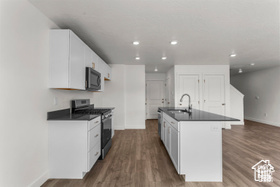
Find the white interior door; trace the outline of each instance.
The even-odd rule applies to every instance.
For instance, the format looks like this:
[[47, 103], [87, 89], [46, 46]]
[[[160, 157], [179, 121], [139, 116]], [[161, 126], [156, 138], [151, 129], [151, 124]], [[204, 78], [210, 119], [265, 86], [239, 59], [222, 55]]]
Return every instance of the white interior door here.
[[146, 81], [146, 100], [147, 108], [146, 106], [147, 119], [157, 119], [158, 115], [157, 116], [158, 107], [163, 107], [164, 105], [164, 81]]
[[204, 88], [203, 97], [204, 101], [203, 108], [205, 111], [217, 114], [224, 115], [225, 115], [225, 76], [222, 74], [204, 74]]
[[169, 82], [169, 78], [167, 78], [167, 80], [165, 82], [165, 106], [168, 107], [169, 107], [170, 103], [170, 99], [169, 96], [170, 98], [169, 93], [170, 89]]
[[[191, 103], [193, 108], [198, 109], [200, 109], [200, 93], [199, 82], [200, 74], [180, 74], [178, 75], [179, 85], [179, 91], [177, 97], [179, 100], [183, 94], [189, 94], [191, 98]], [[189, 98], [186, 96], [185, 95], [182, 102], [176, 103], [176, 106], [183, 107], [188, 107], [189, 102]]]

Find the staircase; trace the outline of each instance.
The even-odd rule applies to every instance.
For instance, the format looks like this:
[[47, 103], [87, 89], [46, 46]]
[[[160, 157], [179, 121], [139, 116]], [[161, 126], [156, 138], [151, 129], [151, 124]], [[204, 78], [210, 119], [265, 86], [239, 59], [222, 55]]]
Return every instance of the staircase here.
[[244, 95], [234, 87], [231, 84], [230, 87], [230, 109], [231, 117], [234, 118], [241, 120], [236, 122], [231, 122], [231, 125], [244, 125]]

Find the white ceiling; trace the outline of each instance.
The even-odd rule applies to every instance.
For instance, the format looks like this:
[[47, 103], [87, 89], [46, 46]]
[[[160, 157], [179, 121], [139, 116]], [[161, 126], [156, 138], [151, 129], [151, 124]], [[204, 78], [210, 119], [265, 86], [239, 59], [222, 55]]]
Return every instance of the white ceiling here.
[[[109, 64], [146, 64], [146, 72], [152, 72], [157, 65], [159, 72], [165, 72], [174, 64], [230, 64], [233, 75], [241, 67], [245, 72], [280, 65], [280, 54], [279, 45], [280, 39], [279, 22], [279, 0], [105, 0], [99, 1], [95, 0], [30, 0], [34, 5], [61, 28], [71, 29], [101, 57]], [[180, 42], [175, 46], [170, 45], [171, 39]], [[141, 41], [139, 46], [132, 45], [133, 40]], [[233, 51], [238, 55], [233, 58], [228, 57]], [[139, 55], [141, 59], [137, 62], [134, 57]], [[162, 55], [167, 56], [167, 60], [161, 60]], [[255, 66], [250, 66], [249, 63], [255, 63]]]

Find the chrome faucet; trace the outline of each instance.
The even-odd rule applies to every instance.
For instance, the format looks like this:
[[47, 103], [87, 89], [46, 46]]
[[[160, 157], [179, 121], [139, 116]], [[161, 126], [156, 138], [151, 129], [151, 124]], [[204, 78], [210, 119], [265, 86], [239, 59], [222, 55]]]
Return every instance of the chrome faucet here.
[[188, 111], [191, 112], [192, 111], [191, 98], [189, 94], [183, 94], [180, 100], [180, 102], [182, 102], [184, 97], [184, 96], [188, 96], [189, 98], [189, 102]]

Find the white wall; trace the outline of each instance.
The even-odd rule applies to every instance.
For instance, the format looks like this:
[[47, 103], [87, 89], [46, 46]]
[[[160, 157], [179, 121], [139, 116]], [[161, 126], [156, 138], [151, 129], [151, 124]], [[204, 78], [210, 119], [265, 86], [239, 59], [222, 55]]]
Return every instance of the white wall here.
[[145, 74], [146, 80], [146, 81], [149, 80], [161, 80], [165, 81], [166, 79], [166, 74], [164, 73], [147, 73]]
[[116, 65], [111, 65], [112, 71], [112, 80], [107, 82], [106, 82], [104, 95], [103, 96], [103, 106], [111, 106], [116, 108], [114, 114], [114, 125], [115, 129], [145, 129], [145, 65], [120, 65], [114, 64]]
[[[231, 77], [231, 84], [234, 86], [244, 94], [245, 115], [245, 119], [251, 120], [259, 122], [273, 125], [280, 126], [280, 117], [279, 113], [280, 109], [280, 83], [279, 85], [280, 77], [280, 66], [277, 67], [263, 70], [249, 73], [241, 74]], [[266, 112], [267, 116], [264, 116]], [[259, 99], [256, 98], [259, 97]]]
[[126, 65], [126, 97], [125, 95], [126, 103], [126, 123], [125, 128], [128, 129], [145, 129], [145, 66], [143, 65]]
[[112, 76], [111, 81], [106, 81], [105, 84], [104, 98], [103, 100], [104, 106], [106, 106], [115, 107], [114, 114], [114, 129], [121, 130], [125, 129], [125, 119], [126, 121], [125, 114], [126, 110], [125, 109], [126, 105], [125, 104], [125, 89], [126, 83], [125, 85], [126, 72], [125, 65], [116, 65], [112, 64], [111, 67], [112, 73], [111, 71]]
[[[25, 0], [1, 0], [1, 17], [0, 24], [1, 32], [0, 83], [1, 87], [0, 96], [1, 100], [0, 115], [0, 167], [0, 186], [6, 186], [10, 187], [19, 186], [40, 186], [48, 177], [48, 141], [47, 137], [48, 133], [47, 112], [60, 109], [69, 108], [71, 99], [86, 98], [90, 98], [92, 102], [102, 106], [102, 94], [94, 94], [90, 92], [74, 91], [52, 90], [48, 89], [49, 48], [49, 29], [58, 27], [42, 14], [31, 4]], [[53, 100], [55, 96], [58, 102], [57, 105], [53, 105]], [[99, 97], [92, 97], [95, 95]]]

